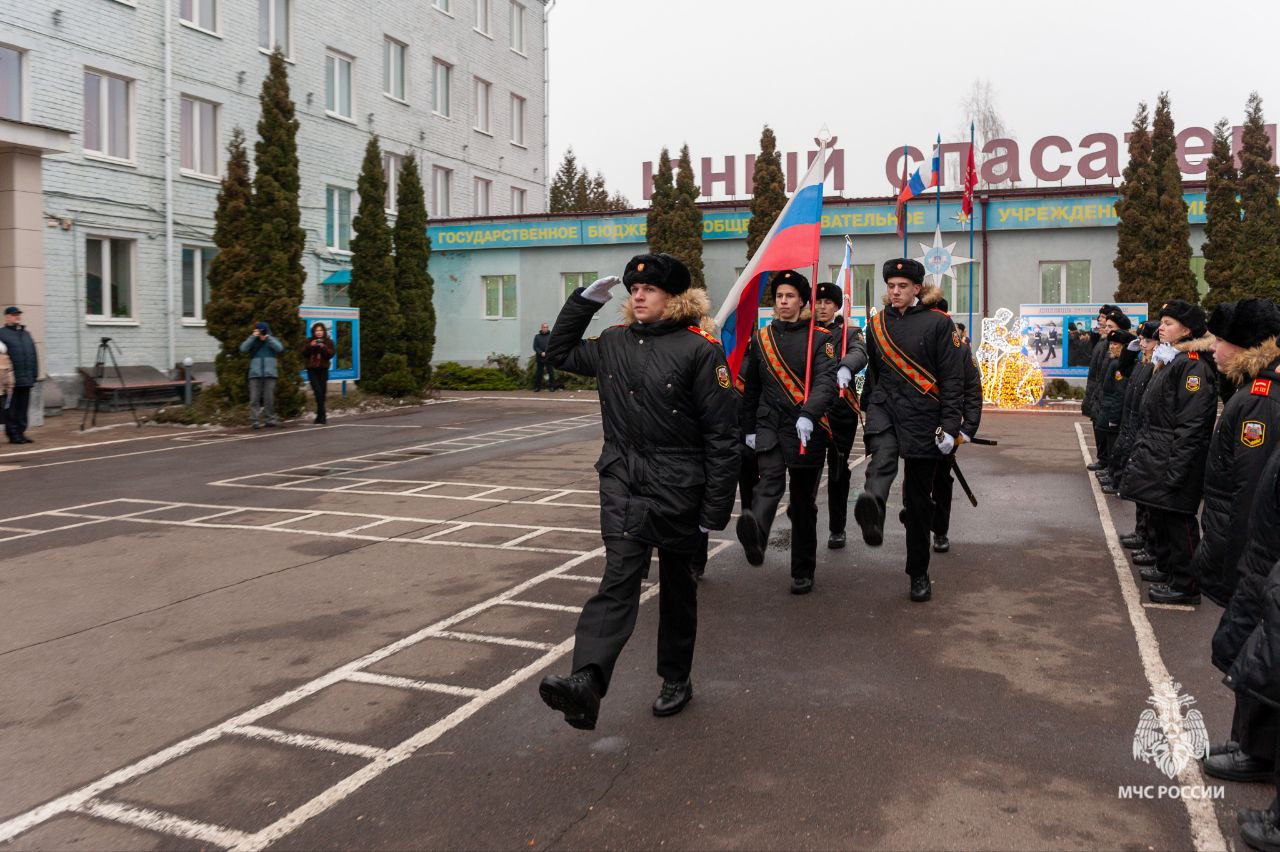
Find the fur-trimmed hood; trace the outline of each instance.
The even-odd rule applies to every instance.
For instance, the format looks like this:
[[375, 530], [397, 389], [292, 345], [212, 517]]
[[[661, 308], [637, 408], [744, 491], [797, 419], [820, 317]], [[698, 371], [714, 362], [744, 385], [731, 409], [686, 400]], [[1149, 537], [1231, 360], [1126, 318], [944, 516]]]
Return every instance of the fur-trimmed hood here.
[[1183, 352], [1206, 352], [1211, 350], [1216, 342], [1216, 338], [1211, 334], [1207, 333], [1199, 337], [1186, 339], [1175, 344], [1175, 348]]
[[1280, 359], [1280, 346], [1277, 342], [1277, 338], [1271, 338], [1254, 347], [1243, 350], [1235, 355], [1224, 367], [1223, 373], [1238, 386], [1253, 379], [1263, 370]]
[[[686, 292], [671, 296], [668, 300], [661, 319], [688, 324], [696, 324], [708, 333], [715, 333], [714, 321], [710, 315], [711, 305], [706, 291], [700, 288], [690, 287]], [[631, 298], [628, 296], [621, 308], [623, 324], [628, 326], [636, 322]]]
[[[938, 304], [943, 298], [943, 293], [940, 287], [934, 284], [924, 284], [918, 297], [922, 305], [931, 308]], [[882, 302], [887, 308], [890, 304], [890, 300], [887, 293], [882, 296]]]

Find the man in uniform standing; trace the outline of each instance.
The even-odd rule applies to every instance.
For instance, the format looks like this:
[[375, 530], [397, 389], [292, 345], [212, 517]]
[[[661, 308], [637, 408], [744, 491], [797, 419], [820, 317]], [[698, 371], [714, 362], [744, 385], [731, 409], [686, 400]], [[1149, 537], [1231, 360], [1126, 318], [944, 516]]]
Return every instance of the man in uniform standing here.
[[[773, 277], [775, 301], [773, 322], [753, 335], [740, 374], [743, 383], [742, 432], [756, 453], [759, 476], [750, 507], [744, 507], [735, 529], [750, 564], [761, 565], [774, 518], [790, 477], [791, 560], [792, 594], [807, 594], [812, 590], [816, 563], [816, 496], [829, 441], [829, 424], [825, 416], [835, 395], [837, 358], [832, 336], [825, 328], [814, 327], [810, 349], [810, 323], [802, 314], [812, 295], [808, 279], [796, 271], [784, 271]], [[805, 395], [806, 373], [809, 377], [809, 395]]]
[[910, 598], [917, 603], [931, 599], [931, 584], [928, 573], [933, 505], [931, 493], [937, 465], [953, 451], [962, 435], [964, 387], [964, 358], [961, 339], [949, 316], [935, 307], [942, 294], [936, 286], [923, 287], [925, 269], [917, 260], [902, 258], [885, 262], [883, 276], [887, 286], [886, 306], [869, 322], [867, 372], [861, 404], [866, 417], [865, 442], [870, 459], [867, 467], [865, 489], [855, 504], [855, 517], [869, 546], [882, 544], [887, 497], [901, 457], [905, 462], [903, 491]]
[[832, 431], [832, 438], [827, 453], [829, 519], [829, 548], [837, 549], [845, 547], [848, 500], [851, 479], [850, 456], [858, 426], [859, 410], [854, 392], [849, 386], [854, 376], [865, 367], [867, 356], [861, 330], [851, 324], [846, 328], [842, 309], [844, 293], [833, 283], [820, 283], [817, 289], [814, 306], [816, 320], [832, 334], [836, 354], [849, 362], [847, 366], [842, 363], [838, 370], [838, 392], [828, 412], [828, 418]]
[[[629, 261], [622, 280], [610, 275], [572, 293], [552, 329], [549, 348], [551, 362], [567, 371], [598, 378], [605, 443], [596, 466], [600, 478], [601, 530], [606, 550], [604, 575], [597, 593], [585, 604], [576, 628], [572, 675], [547, 677], [540, 684], [540, 697], [574, 728], [594, 729], [601, 699], [606, 694], [617, 659], [634, 628], [639, 608], [642, 578], [657, 547], [660, 573], [658, 672], [664, 683], [652, 710], [657, 717], [678, 714], [692, 698], [691, 672], [696, 632], [696, 583], [690, 566], [708, 531], [726, 528], [733, 504], [739, 465], [738, 402], [721, 344], [708, 333], [710, 304], [704, 289], [690, 289], [690, 273], [680, 261], [666, 254], [641, 254]], [[622, 324], [605, 329], [598, 338], [581, 339], [595, 313], [610, 299], [609, 290], [621, 282], [630, 290]]]

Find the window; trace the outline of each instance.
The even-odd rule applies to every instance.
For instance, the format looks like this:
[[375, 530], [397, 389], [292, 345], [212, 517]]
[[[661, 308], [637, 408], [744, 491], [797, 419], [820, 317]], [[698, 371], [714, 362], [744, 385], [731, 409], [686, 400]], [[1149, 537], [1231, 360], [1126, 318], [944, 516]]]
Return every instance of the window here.
[[183, 171], [208, 176], [218, 176], [217, 104], [185, 96], [181, 96], [181, 129], [180, 133], [181, 155], [181, 167]]
[[186, 245], [182, 247], [182, 318], [198, 321], [204, 321], [203, 310], [209, 300], [210, 292], [208, 275], [211, 262], [217, 253], [217, 249], [212, 247]]
[[259, 45], [262, 50], [270, 51], [278, 46], [286, 57], [291, 55], [291, 0], [259, 0]]
[[479, 216], [486, 216], [490, 215], [490, 202], [492, 182], [490, 180], [482, 178], [475, 178], [474, 185], [474, 215]]
[[487, 134], [491, 132], [490, 104], [492, 87], [490, 83], [476, 76], [474, 80], [474, 129]]
[[523, 215], [526, 211], [526, 200], [527, 196], [525, 188], [511, 187], [511, 213], [514, 215]]
[[399, 100], [405, 100], [406, 60], [407, 46], [387, 36], [384, 40], [384, 93]]
[[475, 0], [475, 29], [482, 34], [491, 35], [491, 0]]
[[217, 29], [216, 13], [217, 7], [217, 0], [180, 0], [180, 20], [214, 33]]
[[516, 318], [517, 311], [516, 275], [501, 275], [499, 276], [484, 276], [483, 280], [485, 291], [485, 319]]
[[511, 98], [511, 139], [512, 143], [523, 146], [525, 142], [525, 123], [526, 101], [523, 97], [513, 94]]
[[525, 50], [524, 28], [525, 24], [525, 6], [513, 0], [510, 4], [510, 46], [513, 51], [523, 54]]
[[569, 273], [562, 273], [562, 277], [564, 296], [566, 299], [577, 289], [581, 287], [584, 288], [588, 286], [600, 276], [595, 272], [571, 272]]
[[132, 314], [133, 240], [101, 237], [89, 237], [86, 242], [86, 316], [90, 319], [130, 319]]
[[16, 121], [22, 121], [22, 51], [0, 44], [0, 118], [10, 118]]
[[1091, 298], [1090, 261], [1083, 260], [1040, 262], [1041, 294], [1041, 302], [1045, 304], [1068, 304], [1089, 303]]
[[[872, 265], [854, 264], [851, 268], [852, 276], [850, 305], [856, 307], [865, 306], [867, 300], [868, 284], [872, 295], [873, 305], [875, 300], [876, 274], [876, 267]], [[830, 280], [834, 283], [843, 291], [846, 283], [840, 276], [842, 265], [833, 263], [829, 268], [830, 272]]]
[[982, 271], [981, 273], [981, 262], [975, 262], [954, 267], [955, 280], [944, 278], [941, 288], [943, 295], [947, 300], [953, 318], [960, 322], [967, 321], [961, 318], [962, 314], [967, 315], [969, 311], [969, 292], [970, 271], [972, 267], [974, 303], [974, 313], [980, 312]]
[[433, 168], [433, 206], [432, 215], [439, 217], [448, 217], [450, 213], [451, 184], [452, 170], [437, 166]]
[[328, 114], [348, 119], [352, 118], [351, 83], [352, 61], [350, 57], [330, 51], [326, 57], [326, 76], [325, 80], [326, 110]]
[[382, 164], [386, 181], [386, 193], [384, 207], [386, 211], [394, 213], [396, 209], [396, 202], [400, 172], [403, 160], [402, 156], [384, 151], [382, 159]]
[[352, 190], [331, 186], [326, 188], [326, 245], [333, 250], [349, 251], [350, 247], [352, 215], [351, 210]]
[[451, 13], [451, 0], [433, 0], [433, 6], [438, 9], [446, 13]]
[[84, 75], [85, 97], [83, 130], [85, 151], [125, 160], [131, 159], [131, 81], [93, 71], [86, 71]]
[[451, 100], [450, 95], [452, 66], [437, 59], [433, 65], [433, 88], [434, 92], [433, 111], [440, 115], [447, 117], [451, 116]]

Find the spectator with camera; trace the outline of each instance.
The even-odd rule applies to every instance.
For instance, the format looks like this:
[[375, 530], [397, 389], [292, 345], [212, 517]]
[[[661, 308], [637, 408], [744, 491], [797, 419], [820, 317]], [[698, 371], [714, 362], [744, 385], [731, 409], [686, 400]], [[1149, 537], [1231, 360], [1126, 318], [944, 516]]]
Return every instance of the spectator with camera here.
[[330, 364], [335, 352], [335, 345], [328, 333], [328, 326], [323, 322], [316, 321], [311, 328], [311, 335], [302, 347], [301, 353], [315, 401], [316, 407], [315, 424], [321, 425], [326, 423], [326, 401]]
[[253, 429], [257, 430], [264, 425], [269, 428], [279, 425], [274, 410], [274, 392], [278, 376], [277, 367], [277, 357], [284, 349], [283, 345], [271, 332], [267, 322], [258, 322], [253, 331], [240, 346], [240, 351], [249, 355], [248, 379], [250, 394], [250, 412]]

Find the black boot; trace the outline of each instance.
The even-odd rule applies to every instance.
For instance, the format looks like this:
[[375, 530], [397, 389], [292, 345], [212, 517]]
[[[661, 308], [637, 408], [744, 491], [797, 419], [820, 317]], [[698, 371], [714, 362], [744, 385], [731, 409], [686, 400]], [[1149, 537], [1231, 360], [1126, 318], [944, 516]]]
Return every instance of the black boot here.
[[744, 549], [747, 561], [752, 565], [757, 566], [762, 564], [764, 560], [764, 544], [762, 532], [758, 523], [752, 514], [748, 511], [744, 511], [739, 517], [736, 526], [737, 536]]
[[1201, 597], [1197, 589], [1179, 590], [1167, 585], [1155, 585], [1148, 589], [1148, 597], [1153, 603], [1193, 606], [1200, 605]]
[[931, 599], [932, 589], [931, 582], [927, 574], [921, 576], [912, 578], [910, 588], [910, 598], [912, 602], [926, 602]]
[[1253, 822], [1271, 822], [1273, 823], [1277, 821], [1277, 800], [1273, 798], [1271, 803], [1265, 810], [1253, 809], [1245, 809], [1237, 813], [1236, 817], [1238, 826], [1243, 827], [1246, 823]]
[[1237, 749], [1223, 754], [1211, 755], [1203, 761], [1203, 767], [1206, 774], [1219, 779], [1242, 782], [1263, 782], [1271, 780], [1274, 770], [1274, 761], [1253, 757]]
[[1119, 536], [1119, 541], [1123, 547], [1129, 550], [1136, 550], [1142, 548], [1144, 544], [1144, 540], [1137, 532]]
[[932, 550], [936, 553], [944, 553], [948, 552], [950, 548], [948, 536], [944, 535], [935, 534], [933, 538]]
[[1140, 571], [1140, 578], [1145, 582], [1157, 584], [1167, 584], [1171, 579], [1170, 575], [1153, 567], [1151, 568], [1145, 568]]
[[854, 516], [862, 531], [864, 542], [870, 546], [880, 546], [883, 542], [883, 514], [875, 497], [868, 493], [864, 492], [858, 496], [854, 509]]
[[810, 593], [813, 588], [813, 581], [811, 578], [793, 577], [791, 583], [791, 593], [794, 595], [802, 595]]
[[540, 697], [551, 708], [563, 713], [566, 722], [573, 727], [584, 730], [594, 730], [597, 721], [602, 691], [597, 677], [591, 668], [585, 668], [566, 678], [551, 675], [543, 678], [539, 688]]
[[1118, 495], [1118, 490], [1109, 479], [1106, 483], [1101, 486], [1102, 493], [1109, 495]]
[[691, 680], [687, 679], [683, 681], [664, 680], [659, 696], [652, 705], [652, 711], [655, 716], [662, 717], [674, 715], [680, 712], [691, 700], [693, 695], [692, 690]]
[[1157, 560], [1155, 555], [1145, 549], [1140, 549], [1133, 552], [1130, 557], [1133, 564], [1140, 566], [1151, 566], [1156, 564]]
[[1101, 470], [1107, 466], [1100, 461], [1096, 461], [1085, 466], [1088, 471], [1097, 471]]
[[1247, 846], [1260, 852], [1280, 852], [1280, 829], [1273, 819], [1254, 822], [1247, 822], [1241, 826], [1241, 836]]
[[843, 549], [846, 545], [846, 535], [844, 531], [840, 531], [838, 532], [832, 532], [829, 537], [828, 544], [828, 549]]

